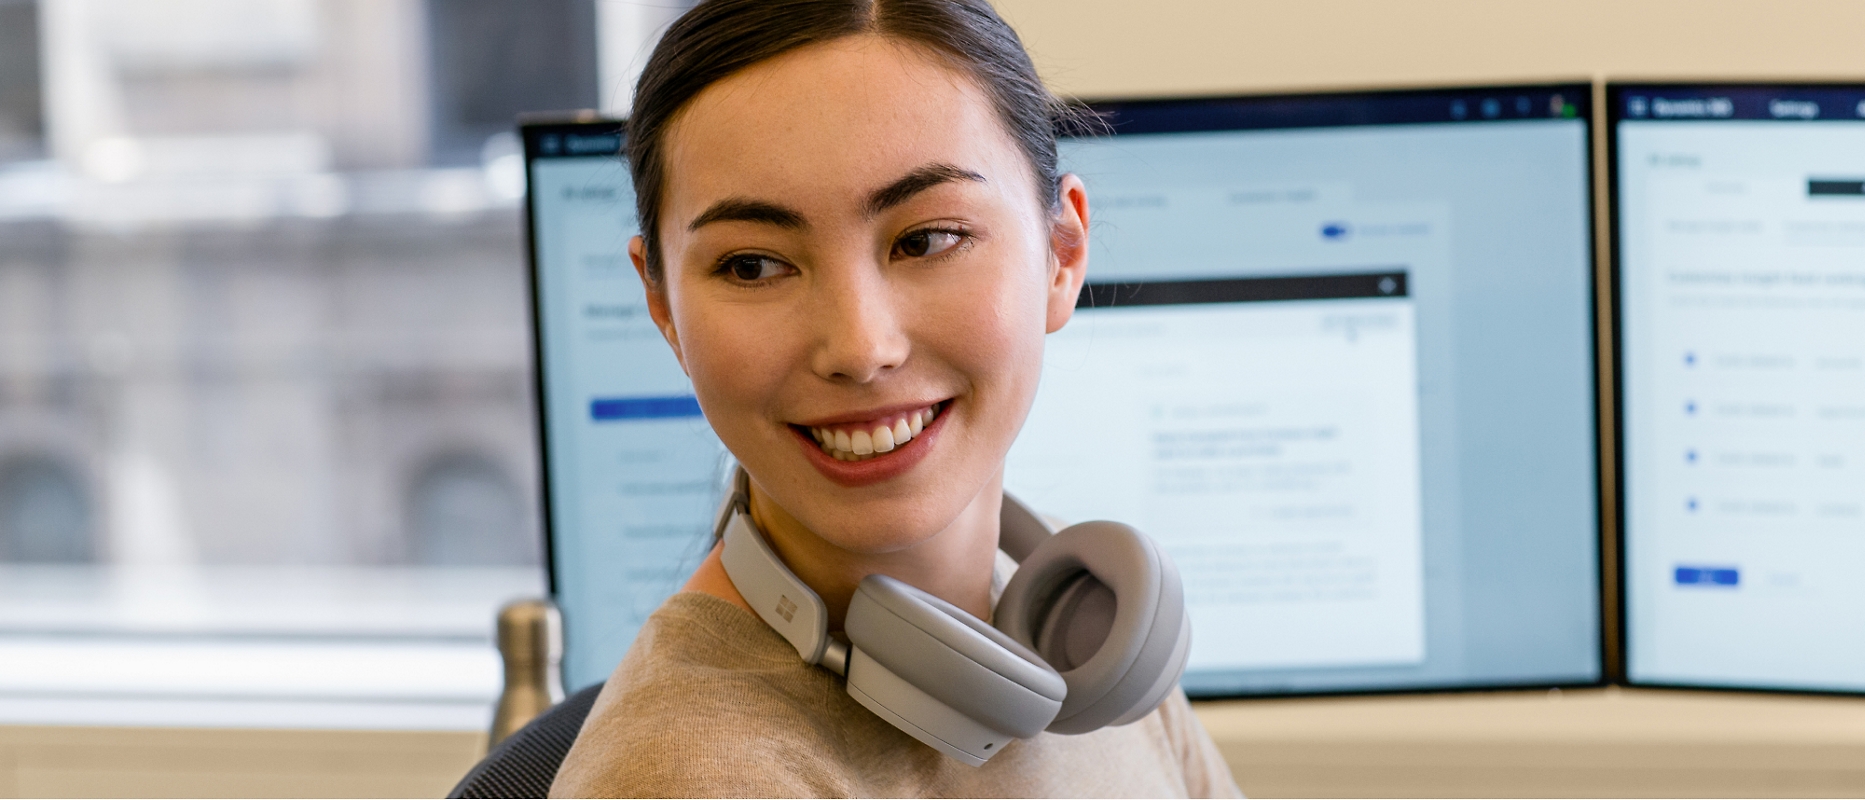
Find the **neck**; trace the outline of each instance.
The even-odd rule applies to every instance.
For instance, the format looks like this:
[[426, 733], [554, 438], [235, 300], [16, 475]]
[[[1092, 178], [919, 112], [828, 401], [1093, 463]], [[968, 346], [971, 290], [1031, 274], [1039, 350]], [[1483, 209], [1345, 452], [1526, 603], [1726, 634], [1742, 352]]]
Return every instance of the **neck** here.
[[990, 618], [990, 590], [997, 547], [1002, 494], [1001, 475], [991, 479], [947, 528], [907, 548], [881, 553], [854, 552], [831, 543], [802, 524], [751, 484], [749, 503], [751, 518], [785, 564], [822, 599], [828, 610], [830, 631], [841, 630], [847, 608], [860, 579], [872, 574], [883, 574], [903, 581], [951, 603], [981, 619]]

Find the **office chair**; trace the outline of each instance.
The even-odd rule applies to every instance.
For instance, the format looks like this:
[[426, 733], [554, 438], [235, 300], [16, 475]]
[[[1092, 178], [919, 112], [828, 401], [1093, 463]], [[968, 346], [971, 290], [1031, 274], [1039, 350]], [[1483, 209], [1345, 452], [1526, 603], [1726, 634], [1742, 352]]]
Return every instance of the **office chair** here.
[[450, 792], [448, 798], [545, 798], [561, 764], [575, 740], [603, 685], [599, 683], [577, 692], [551, 708], [499, 743]]

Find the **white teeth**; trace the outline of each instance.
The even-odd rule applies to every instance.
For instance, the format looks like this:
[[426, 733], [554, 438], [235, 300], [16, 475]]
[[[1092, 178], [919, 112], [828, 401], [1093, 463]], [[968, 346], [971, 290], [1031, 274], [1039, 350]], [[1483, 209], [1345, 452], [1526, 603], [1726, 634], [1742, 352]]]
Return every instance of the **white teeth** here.
[[877, 423], [874, 428], [867, 430], [848, 430], [811, 427], [809, 432], [826, 454], [840, 461], [862, 461], [897, 449], [919, 436], [935, 417], [935, 406]]

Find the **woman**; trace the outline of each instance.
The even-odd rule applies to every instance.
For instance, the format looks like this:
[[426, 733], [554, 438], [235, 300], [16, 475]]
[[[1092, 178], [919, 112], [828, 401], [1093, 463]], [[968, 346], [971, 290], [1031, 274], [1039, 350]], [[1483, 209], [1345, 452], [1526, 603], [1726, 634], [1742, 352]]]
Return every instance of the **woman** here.
[[[641, 77], [631, 118], [629, 150], [643, 234], [629, 244], [655, 320], [692, 381], [705, 416], [745, 470], [740, 511], [759, 551], [819, 598], [828, 631], [840, 631], [857, 595], [886, 575], [970, 616], [988, 620], [1004, 580], [998, 552], [1004, 461], [1036, 393], [1045, 336], [1068, 322], [1087, 271], [1088, 200], [1078, 177], [1057, 175], [1054, 132], [1064, 107], [1041, 85], [1017, 37], [983, 0], [706, 0], [669, 28]], [[1139, 711], [1139, 721], [1076, 735], [1039, 733], [970, 763], [949, 757], [855, 699], [836, 672], [801, 660], [782, 619], [752, 608], [743, 570], [722, 544], [647, 624], [604, 691], [558, 776], [552, 795], [958, 795], [1235, 795], [1237, 787], [1179, 690]]]

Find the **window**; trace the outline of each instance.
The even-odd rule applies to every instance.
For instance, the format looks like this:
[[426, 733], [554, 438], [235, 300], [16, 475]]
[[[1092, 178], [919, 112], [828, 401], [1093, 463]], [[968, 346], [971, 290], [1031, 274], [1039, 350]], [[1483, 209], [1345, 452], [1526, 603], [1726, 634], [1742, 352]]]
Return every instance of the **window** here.
[[23, 0], [0, 0], [0, 161], [37, 156], [42, 146], [43, 128], [40, 82], [37, 5]]
[[542, 563], [535, 536], [525, 536], [525, 510], [517, 487], [497, 466], [478, 454], [450, 453], [434, 458], [420, 471], [407, 496], [410, 562], [425, 565], [497, 565]]
[[87, 563], [95, 560], [96, 552], [92, 526], [93, 508], [89, 494], [74, 469], [50, 457], [34, 454], [20, 454], [0, 465], [0, 560], [22, 563]]
[[598, 30], [629, 33], [612, 63], [627, 65], [653, 33], [591, 0], [86, 0], [0, 0], [0, 722], [450, 728], [485, 727], [501, 676], [491, 632], [500, 603], [544, 592], [523, 239], [518, 204], [524, 188], [510, 133], [514, 113], [596, 107]]

